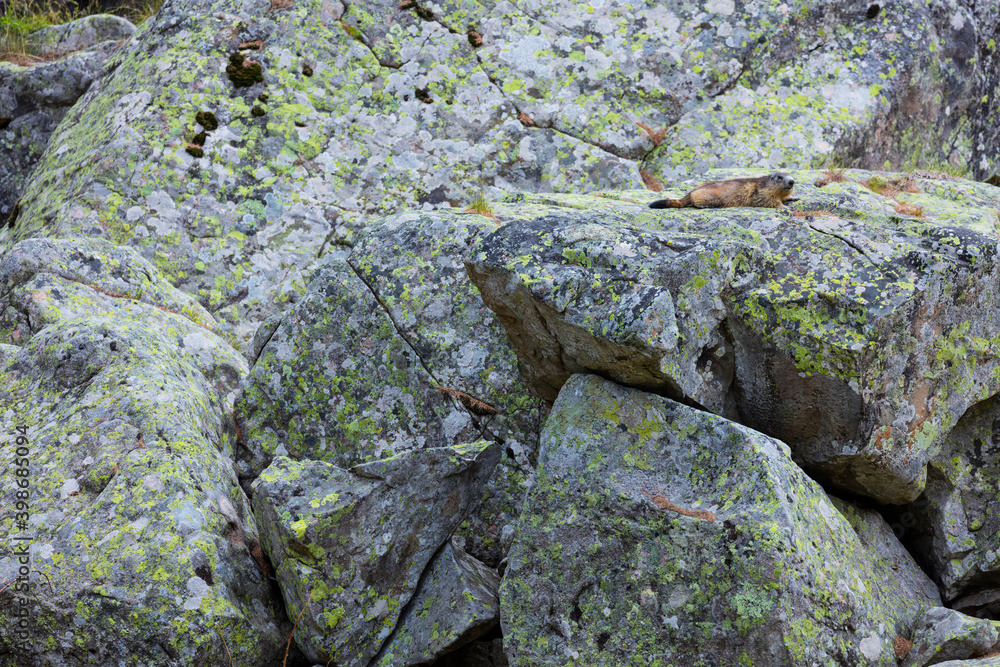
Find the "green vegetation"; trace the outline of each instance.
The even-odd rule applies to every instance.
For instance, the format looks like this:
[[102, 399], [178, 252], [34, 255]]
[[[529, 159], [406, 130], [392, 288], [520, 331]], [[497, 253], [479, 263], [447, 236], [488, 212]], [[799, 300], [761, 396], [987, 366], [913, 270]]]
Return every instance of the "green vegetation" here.
[[496, 216], [487, 201], [484, 189], [480, 187], [479, 191], [473, 198], [469, 207], [464, 210], [467, 212], [474, 213], [496, 219]]
[[124, 0], [125, 4], [120, 5], [104, 12], [96, 5], [81, 9], [72, 0], [66, 5], [56, 3], [51, 0], [10, 0], [0, 15], [0, 60], [12, 62], [21, 65], [29, 65], [45, 61], [44, 56], [33, 55], [28, 47], [28, 35], [45, 27], [66, 23], [90, 15], [100, 13], [109, 13], [124, 17], [137, 26], [155, 14], [162, 4], [164, 0]]

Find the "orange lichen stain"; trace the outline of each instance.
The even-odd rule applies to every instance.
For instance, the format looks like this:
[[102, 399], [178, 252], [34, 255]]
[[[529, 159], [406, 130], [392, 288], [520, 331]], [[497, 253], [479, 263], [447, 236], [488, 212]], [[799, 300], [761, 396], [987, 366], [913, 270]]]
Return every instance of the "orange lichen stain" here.
[[664, 496], [661, 489], [655, 489], [652, 493], [644, 491], [641, 494], [648, 498], [661, 510], [668, 510], [676, 512], [685, 516], [701, 519], [707, 521], [715, 521], [716, 517], [711, 511], [703, 510], [692, 510], [683, 508], [673, 503]]
[[[887, 425], [882, 427], [874, 433], [873, 432], [872, 443], [873, 448], [881, 452], [887, 449], [891, 449], [893, 440], [892, 437], [892, 427]], [[887, 445], [882, 444], [887, 441], [889, 441]]]

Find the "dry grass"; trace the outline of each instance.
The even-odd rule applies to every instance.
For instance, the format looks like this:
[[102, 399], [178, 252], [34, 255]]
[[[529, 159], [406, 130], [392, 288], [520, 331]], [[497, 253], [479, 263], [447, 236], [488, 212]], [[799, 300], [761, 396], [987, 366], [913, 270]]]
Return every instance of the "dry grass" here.
[[824, 170], [824, 176], [815, 182], [814, 185], [821, 188], [830, 183], [837, 182], [843, 182], [847, 180], [846, 176], [844, 174], [845, 169], [839, 168], [841, 169], [828, 169]]
[[672, 511], [686, 516], [711, 522], [717, 520], [713, 512], [706, 510], [692, 510], [681, 507], [666, 498], [661, 489], [657, 488], [651, 492], [643, 491], [641, 493], [652, 501], [659, 509]]
[[662, 183], [651, 174], [640, 168], [639, 173], [641, 178], [646, 188], [647, 189], [654, 192], [660, 192], [664, 190]]
[[901, 660], [906, 658], [912, 648], [912, 642], [901, 636], [896, 636], [894, 644], [894, 649], [897, 659]]
[[291, 630], [288, 635], [288, 640], [286, 645], [286, 649], [282, 665], [282, 667], [286, 667], [291, 644], [293, 640], [295, 630], [296, 630], [302, 615], [308, 609], [311, 604], [312, 590], [310, 593], [304, 606], [300, 610]]
[[924, 210], [920, 207], [902, 202], [897, 202], [894, 208], [896, 212], [901, 214], [920, 218], [924, 218]]
[[875, 193], [885, 197], [894, 198], [902, 192], [915, 193], [921, 192], [910, 176], [894, 179], [887, 179], [877, 176], [873, 176], [866, 181], [861, 181], [860, 183]]
[[[902, 193], [917, 193], [921, 192], [913, 177], [923, 177], [928, 172], [920, 172], [914, 171], [897, 178], [887, 178], [875, 175], [863, 181], [855, 181], [846, 177], [843, 169], [826, 169], [823, 177], [813, 184], [818, 188], [834, 182], [857, 182], [876, 194], [894, 200], [894, 211], [901, 214], [920, 218], [924, 217], [923, 208], [897, 200], [898, 195]], [[805, 215], [821, 215], [829, 212], [811, 211], [805, 211], [803, 216], [793, 212], [794, 217], [805, 217]]]
[[791, 215], [795, 218], [800, 219], [805, 219], [811, 217], [836, 217], [834, 213], [828, 210], [823, 209], [821, 210], [793, 210]]
[[667, 126], [658, 130], [653, 130], [649, 125], [635, 120], [636, 125], [648, 135], [655, 147], [660, 146], [664, 140], [668, 129]]
[[456, 400], [472, 413], [478, 416], [490, 416], [499, 414], [499, 410], [493, 406], [463, 391], [441, 386], [438, 389], [439, 392]]

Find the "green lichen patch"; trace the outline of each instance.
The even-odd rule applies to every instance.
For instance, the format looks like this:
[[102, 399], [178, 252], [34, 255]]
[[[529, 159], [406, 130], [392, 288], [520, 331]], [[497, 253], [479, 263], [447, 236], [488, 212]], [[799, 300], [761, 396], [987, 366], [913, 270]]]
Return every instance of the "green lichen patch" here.
[[855, 528], [822, 489], [799, 470], [782, 443], [718, 417], [592, 376], [576, 375], [563, 386], [543, 433], [536, 484], [527, 497], [500, 591], [505, 649], [512, 665], [614, 664], [619, 665], [728, 664], [800, 665], [807, 664], [897, 665], [892, 643], [897, 635], [908, 635], [921, 613], [939, 599], [934, 585], [893, 538], [888, 525], [871, 512]]

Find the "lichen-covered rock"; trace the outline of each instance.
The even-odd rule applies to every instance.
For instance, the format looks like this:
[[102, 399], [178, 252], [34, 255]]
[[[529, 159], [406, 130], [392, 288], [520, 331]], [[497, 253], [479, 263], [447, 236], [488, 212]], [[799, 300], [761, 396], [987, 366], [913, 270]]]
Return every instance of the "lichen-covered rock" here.
[[317, 271], [304, 298], [281, 320], [253, 367], [236, 407], [244, 437], [239, 453], [241, 476], [252, 481], [277, 455], [325, 461], [343, 467], [390, 456], [415, 448], [431, 448], [459, 444], [477, 439], [480, 433], [467, 410], [441, 393], [416, 352], [396, 330], [392, 320], [368, 287], [345, 261], [332, 258]]
[[531, 395], [521, 379], [516, 357], [496, 316], [484, 305], [477, 289], [468, 279], [463, 260], [471, 247], [499, 227], [499, 221], [479, 215], [444, 212], [393, 216], [368, 226], [347, 261], [375, 294], [399, 333], [420, 359], [436, 386], [458, 406], [466, 409], [482, 436], [502, 443], [504, 454], [481, 508], [459, 532], [466, 537], [469, 552], [495, 566], [504, 556], [499, 544], [499, 531], [519, 514], [525, 488], [531, 484], [538, 437], [547, 410], [542, 401]]
[[953, 610], [940, 607], [934, 607], [926, 611], [914, 628], [912, 641], [913, 646], [900, 667], [922, 667], [939, 664], [951, 660], [962, 660], [991, 653], [1000, 639], [1000, 635], [995, 624], [989, 620], [970, 617]]
[[244, 476], [252, 480], [277, 452], [298, 459], [317, 459], [344, 466], [391, 455], [414, 447], [442, 447], [483, 437], [503, 443], [504, 457], [482, 506], [461, 529], [471, 554], [495, 566], [504, 557], [498, 543], [501, 528], [516, 517], [535, 464], [533, 458], [545, 408], [522, 384], [514, 354], [492, 312], [484, 304], [466, 274], [462, 258], [478, 240], [498, 228], [498, 222], [478, 215], [443, 212], [402, 214], [371, 224], [361, 236], [347, 261], [328, 259], [314, 275], [305, 296], [286, 317], [265, 327], [252, 347], [260, 351], [236, 408], [247, 444], [240, 457]]
[[1000, 80], [990, 66], [994, 61], [997, 9], [990, 3], [978, 7], [959, 1], [894, 4], [838, 2], [797, 2], [766, 5], [711, 0], [688, 9], [705, 22], [696, 27], [685, 21], [684, 11], [666, 7], [646, 25], [673, 37], [673, 51], [650, 69], [655, 72], [672, 71], [689, 85], [656, 88], [651, 76], [641, 79], [670, 103], [644, 121], [660, 132], [658, 148], [646, 159], [647, 170], [666, 181], [719, 168], [754, 166], [770, 168], [829, 163], [870, 168], [892, 168], [947, 163], [966, 166], [982, 180], [1000, 172], [1000, 145], [990, 124], [997, 112], [983, 96], [992, 98]]
[[32, 67], [24, 67], [0, 61], [0, 228], [15, 223], [14, 205], [20, 197], [24, 186], [47, 145], [51, 134], [73, 104], [85, 93], [108, 57], [111, 45], [105, 44], [101, 48]]
[[1000, 667], [1000, 656], [993, 656], [979, 659], [961, 660], [950, 660], [946, 662], [937, 663], [937, 667]]
[[[765, 6], [716, 0], [649, 5], [621, 0], [597, 6], [570, 0], [513, 6], [506, 0], [428, 3], [390, 0], [348, 5], [317, 0], [260, 3], [225, 0], [170, 0], [115, 56], [93, 93], [71, 113], [24, 195], [20, 223], [0, 233], [0, 246], [31, 236], [100, 235], [141, 249], [177, 286], [194, 295], [246, 345], [260, 323], [300, 292], [323, 251], [348, 239], [371, 218], [407, 208], [464, 207], [480, 190], [495, 200], [502, 192], [633, 188], [691, 176], [715, 165], [786, 166], [841, 161], [876, 167], [951, 160], [985, 178], [996, 171], [998, 149], [992, 133], [997, 77], [983, 68], [993, 58], [988, 34], [995, 12], [950, 0], [933, 9], [913, 4], [876, 11], [870, 19], [855, 2], [800, 0]], [[197, 113], [213, 112], [220, 123], [201, 146], [190, 141], [203, 131]]]
[[[939, 604], [935, 586], [900, 549], [888, 560], [871, 547], [870, 525], [859, 535], [821, 488], [794, 465], [784, 444], [722, 418], [592, 376], [577, 375], [565, 383], [546, 424], [541, 443], [537, 486], [528, 495], [501, 588], [501, 621], [510, 665], [614, 664], [754, 664], [771, 666], [817, 664], [896, 666], [894, 639], [908, 632], [925, 608]], [[885, 527], [881, 539], [892, 540]]]
[[201, 327], [214, 331], [217, 326], [212, 316], [192, 298], [170, 286], [153, 266], [130, 250], [99, 239], [29, 239], [14, 246], [0, 260], [0, 337], [18, 344], [25, 344], [31, 336], [50, 324], [69, 319], [99, 316], [110, 318], [134, 311], [135, 302], [147, 304], [168, 313], [180, 314]]
[[[245, 360], [217, 335], [176, 311], [191, 305], [142, 260], [98, 240], [59, 240], [23, 242], [0, 263], [5, 318], [14, 312], [25, 316], [16, 336], [23, 347], [5, 346], [0, 358], [0, 450], [7, 461], [24, 460], [25, 475], [6, 465], [0, 486], [0, 505], [10, 509], [0, 519], [0, 532], [8, 543], [30, 545], [30, 588], [6, 587], [0, 607], [0, 622], [12, 630], [22, 607], [28, 612], [27, 638], [0, 632], [0, 652], [26, 664], [168, 666], [216, 664], [221, 651], [228, 651], [236, 665], [278, 665], [285, 641], [279, 626], [280, 610], [271, 599], [254, 518], [231, 465], [235, 429], [230, 415], [237, 384], [247, 370]], [[8, 549], [0, 558], [0, 580], [9, 583], [19, 577], [19, 556]]]
[[373, 662], [380, 667], [404, 667], [418, 663], [425, 664], [475, 639], [496, 626], [499, 621], [499, 609], [497, 595], [501, 579], [495, 571], [467, 554], [453, 539], [433, 558], [391, 636]]
[[942, 594], [949, 606], [969, 614], [992, 616], [1000, 612], [1000, 585], [996, 582], [1000, 568], [1000, 502], [996, 496], [1000, 481], [1000, 398], [993, 397], [970, 408], [944, 440], [941, 452], [929, 463], [927, 484], [923, 495], [898, 513], [907, 520], [897, 522], [903, 540], [921, 554], [941, 586]]
[[[849, 172], [847, 180], [816, 186], [817, 172], [794, 172], [800, 213], [744, 208], [653, 212], [643, 205], [651, 196], [623, 193], [620, 202], [565, 196], [566, 208], [540, 218], [534, 209], [504, 217], [505, 225], [480, 243], [466, 264], [471, 278], [507, 329], [533, 392], [550, 400], [570, 373], [588, 370], [626, 384], [684, 399], [784, 440], [811, 473], [836, 486], [889, 503], [912, 501], [923, 489], [926, 463], [938, 453], [943, 439], [969, 407], [1000, 391], [1000, 360], [989, 351], [997, 338], [999, 188], [962, 181]], [[896, 194], [896, 200], [874, 193], [893, 183], [918, 192]], [[894, 211], [905, 203], [926, 217], [915, 218]]]
[[[294, 639], [307, 657], [322, 664], [329, 662], [346, 667], [371, 665], [381, 650], [383, 658], [400, 650], [392, 665], [409, 651], [416, 657], [433, 647], [417, 645], [413, 640], [427, 635], [393, 632], [411, 600], [432, 559], [480, 497], [500, 455], [498, 444], [479, 441], [469, 444], [443, 448], [413, 450], [388, 459], [359, 464], [348, 470], [320, 461], [296, 461], [279, 456], [254, 482], [253, 508], [259, 522], [265, 550], [273, 563], [290, 616], [299, 618]], [[440, 583], [446, 588], [461, 592], [465, 583]], [[459, 574], [452, 568], [437, 571], [451, 579]], [[421, 603], [434, 603], [429, 595]]]
[[30, 34], [26, 40], [29, 53], [49, 58], [60, 57], [80, 51], [91, 50], [105, 42], [117, 42], [130, 37], [137, 30], [132, 23], [123, 17], [107, 14], [94, 14], [63, 24], [45, 27]]

